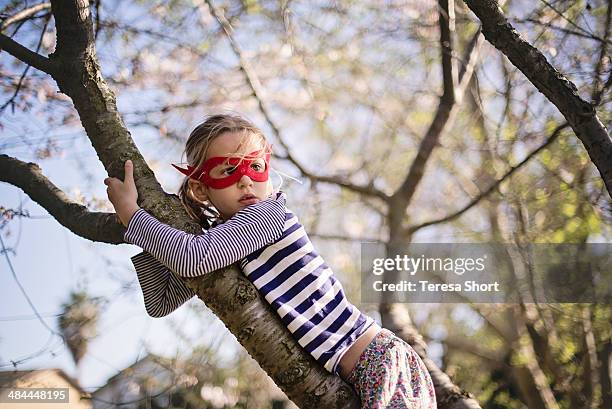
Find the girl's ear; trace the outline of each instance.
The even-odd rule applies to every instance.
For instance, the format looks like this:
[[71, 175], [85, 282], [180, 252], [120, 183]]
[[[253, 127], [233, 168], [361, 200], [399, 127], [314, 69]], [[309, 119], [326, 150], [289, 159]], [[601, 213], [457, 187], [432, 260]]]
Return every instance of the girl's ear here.
[[192, 192], [193, 196], [200, 202], [204, 202], [209, 199], [208, 198], [206, 186], [201, 182], [197, 180], [191, 179], [189, 179], [188, 182], [189, 187]]

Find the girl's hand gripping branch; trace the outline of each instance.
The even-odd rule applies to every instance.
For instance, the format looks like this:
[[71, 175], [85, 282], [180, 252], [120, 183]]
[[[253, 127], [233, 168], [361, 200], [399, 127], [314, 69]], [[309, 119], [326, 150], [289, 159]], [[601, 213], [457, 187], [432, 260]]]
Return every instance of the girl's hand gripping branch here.
[[107, 195], [114, 207], [115, 211], [123, 225], [127, 227], [129, 221], [132, 216], [139, 208], [137, 201], [138, 195], [134, 181], [133, 172], [133, 165], [131, 160], [127, 160], [125, 163], [125, 174], [123, 182], [117, 178], [111, 177], [104, 179], [104, 184], [107, 185]]

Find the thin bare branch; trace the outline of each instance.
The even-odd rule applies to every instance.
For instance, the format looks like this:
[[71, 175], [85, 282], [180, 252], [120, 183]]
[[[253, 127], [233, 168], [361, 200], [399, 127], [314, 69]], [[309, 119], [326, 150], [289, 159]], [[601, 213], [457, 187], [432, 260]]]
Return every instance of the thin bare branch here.
[[467, 211], [493, 192], [503, 182], [524, 165], [527, 163], [542, 150], [555, 141], [562, 131], [568, 127], [569, 123], [565, 123], [556, 127], [552, 134], [537, 148], [531, 152], [520, 162], [514, 166], [513, 166], [500, 178], [493, 183], [486, 189], [462, 208], [444, 217], [428, 221], [408, 228], [408, 232], [411, 234], [425, 227], [446, 222], [451, 221], [457, 218]]
[[258, 104], [259, 109], [285, 153], [285, 155], [277, 155], [278, 158], [287, 160], [291, 163], [306, 177], [313, 181], [334, 184], [363, 195], [377, 197], [385, 201], [388, 200], [388, 196], [383, 192], [370, 185], [366, 186], [356, 185], [341, 176], [326, 176], [316, 175], [308, 171], [291, 153], [290, 149], [285, 143], [280, 128], [272, 119], [263, 88], [256, 73], [249, 62], [245, 57], [240, 46], [233, 36], [233, 29], [221, 11], [214, 6], [211, 0], [205, 0], [212, 15], [222, 27], [234, 52], [239, 59], [240, 69], [244, 74], [248, 84], [251, 89]]
[[549, 2], [545, 0], [538, 0], [540, 1], [555, 12], [557, 15], [580, 31], [586, 34], [592, 34], [592, 33], [578, 25], [577, 23], [568, 18], [558, 9], [552, 4]]
[[353, 237], [342, 235], [323, 234], [315, 233], [309, 233], [308, 236], [312, 238], [317, 238], [325, 240], [332, 240], [343, 241], [352, 243], [363, 242], [379, 242], [383, 239], [374, 237]]
[[604, 88], [600, 90], [601, 82], [601, 75], [606, 59], [610, 60], [610, 55], [608, 55], [608, 42], [611, 34], [612, 18], [612, 6], [609, 1], [606, 13], [606, 17], [604, 25], [604, 38], [606, 41], [601, 44], [599, 57], [596, 65], [592, 90], [592, 96], [591, 98], [594, 105], [600, 105]]
[[448, 336], [445, 338], [438, 341], [446, 345], [449, 349], [467, 353], [477, 357], [485, 362], [488, 367], [492, 370], [501, 366], [504, 365], [504, 356], [509, 351], [500, 349], [493, 351], [486, 349], [473, 341], [472, 339], [462, 336]]
[[[205, 56], [206, 54], [203, 50], [186, 42], [184, 39], [174, 37], [163, 32], [153, 30], [149, 29], [139, 28], [126, 24], [119, 23], [119, 22], [107, 19], [108, 20], [100, 20], [96, 26], [101, 29], [103, 28], [111, 30], [116, 29], [125, 32], [143, 35], [164, 41], [174, 45], [178, 48], [184, 49], [197, 56]], [[216, 37], [219, 33], [215, 31], [212, 37]]]
[[519, 24], [529, 23], [540, 26], [567, 34], [568, 34], [604, 43], [612, 43], [609, 39], [605, 39], [593, 34], [589, 34], [569, 29], [555, 25], [550, 22], [542, 22], [536, 19], [531, 18], [523, 19], [513, 18], [512, 21]]
[[32, 6], [21, 11], [7, 18], [0, 23], [0, 32], [4, 31], [7, 27], [15, 23], [17, 23], [27, 19], [33, 16], [40, 11], [47, 10], [51, 8], [51, 2], [45, 2]]
[[563, 115], [585, 147], [592, 161], [598, 169], [609, 193], [612, 194], [612, 163], [609, 159], [612, 155], [612, 138], [598, 117], [594, 106], [579, 96], [576, 86], [552, 66], [541, 52], [523, 39], [505, 17], [497, 2], [493, 0], [463, 0], [482, 23], [483, 33], [488, 41], [508, 57], [511, 62], [556, 106]]
[[[21, 89], [23, 83], [31, 66], [27, 65], [22, 74], [16, 86], [13, 94], [0, 108], [0, 114], [4, 112], [4, 111], [9, 105], [14, 109], [14, 102], [18, 95]], [[49, 16], [47, 16], [43, 27], [41, 31], [35, 52], [38, 53], [42, 44], [43, 38], [47, 28], [49, 21]]]

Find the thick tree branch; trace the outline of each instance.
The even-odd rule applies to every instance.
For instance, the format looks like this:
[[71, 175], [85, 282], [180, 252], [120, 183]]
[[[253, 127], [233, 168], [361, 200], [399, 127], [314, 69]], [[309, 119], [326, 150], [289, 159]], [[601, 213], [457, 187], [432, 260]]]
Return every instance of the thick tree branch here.
[[480, 409], [481, 407], [473, 395], [454, 384], [448, 375], [444, 372], [427, 356], [423, 357], [423, 360], [431, 375], [436, 391], [437, 405], [438, 409]]
[[612, 407], [612, 340], [608, 336], [607, 338], [600, 347], [599, 360], [601, 362], [600, 369], [601, 390], [602, 400], [602, 407]]
[[610, 195], [612, 194], [612, 140], [606, 129], [597, 116], [594, 106], [581, 98], [578, 94], [576, 86], [550, 65], [542, 53], [523, 39], [505, 17], [497, 2], [493, 0], [465, 0], [466, 4], [482, 22], [483, 33], [488, 41], [508, 57], [511, 62], [556, 106], [563, 115], [585, 147], [592, 161], [598, 169]]
[[599, 377], [599, 364], [597, 353], [596, 339], [593, 331], [592, 312], [591, 308], [588, 304], [583, 307], [582, 312], [583, 317], [582, 321], [584, 341], [584, 345], [586, 350], [585, 368], [584, 369], [585, 372], [583, 378], [585, 394], [589, 409], [595, 409], [598, 402], [596, 398], [594, 397], [596, 388], [600, 384]]
[[52, 74], [55, 68], [52, 62], [47, 58], [37, 53], [32, 51], [5, 35], [0, 33], [0, 51], [4, 50], [16, 58], [33, 67], [48, 74]]
[[91, 212], [84, 206], [71, 200], [67, 195], [44, 176], [40, 168], [35, 163], [26, 163], [6, 155], [0, 155], [0, 181], [9, 183], [20, 188], [31, 198], [44, 208], [62, 225], [81, 237], [91, 240], [113, 244], [123, 243], [123, 235], [124, 229], [114, 213], [96, 212]]
[[520, 336], [514, 349], [520, 352], [526, 360], [525, 366], [529, 373], [533, 385], [537, 391], [537, 395], [532, 398], [536, 399], [538, 407], [542, 407], [546, 409], [559, 409], [559, 406], [553, 393], [548, 380], [538, 361], [536, 353], [532, 339], [525, 335], [528, 331], [526, 322], [527, 318], [524, 314], [524, 304], [521, 303], [521, 308], [522, 314], [519, 315], [517, 322], [517, 331]]
[[[425, 167], [441, 135], [452, 123], [460, 102], [473, 74], [482, 38], [479, 30], [472, 38], [466, 52], [464, 63], [458, 76], [456, 87], [453, 79], [453, 89], [449, 90], [450, 82], [445, 81], [445, 90], [439, 101], [437, 111], [420, 145], [416, 156], [401, 186], [390, 198], [388, 220], [390, 234], [387, 251], [389, 257], [396, 255], [408, 236], [402, 224], [406, 210], [424, 174]], [[434, 383], [438, 408], [449, 409], [474, 409], [481, 407], [470, 394], [454, 384], [451, 380], [427, 355], [425, 343], [410, 319], [408, 312], [403, 309], [401, 305], [383, 300], [379, 307], [383, 326], [395, 330], [398, 335], [415, 348], [428, 368]], [[441, 12], [439, 16], [439, 24], [441, 32], [442, 64], [443, 76], [454, 78], [452, 60], [447, 56], [452, 52], [450, 39], [452, 34], [447, 13]], [[394, 282], [394, 278], [387, 272], [384, 277], [385, 282]]]
[[[395, 213], [395, 217], [398, 221], [397, 226], [401, 228], [400, 220], [402, 220], [406, 209], [410, 203], [419, 184], [423, 177], [426, 165], [440, 137], [443, 133], [451, 124], [458, 105], [455, 101], [459, 102], [462, 98], [466, 88], [471, 78], [482, 41], [482, 37], [479, 30], [472, 38], [466, 51], [465, 64], [462, 68], [459, 77], [459, 81], [454, 94], [455, 98], [452, 100], [441, 98], [434, 117], [423, 139], [420, 144], [415, 158], [411, 165], [407, 175], [399, 189], [395, 192], [391, 198], [391, 212]], [[441, 19], [441, 25], [445, 26], [444, 19]], [[445, 58], [441, 60], [445, 64]]]
[[442, 66], [443, 82], [443, 91], [442, 100], [448, 103], [453, 103], [455, 96], [456, 70], [453, 64], [453, 38], [451, 34], [455, 29], [455, 21], [454, 0], [438, 0], [439, 14], [440, 37], [441, 49]]
[[359, 408], [359, 399], [352, 388], [339, 377], [331, 375], [319, 364], [299, 345], [252, 283], [237, 269], [228, 268], [204, 276], [200, 279], [188, 280], [191, 286], [206, 304], [223, 322], [250, 354], [292, 401], [302, 408]]
[[86, 132], [100, 160], [110, 176], [123, 179], [124, 162], [128, 159], [133, 160], [135, 179], [139, 194], [139, 204], [151, 212], [162, 221], [189, 232], [198, 232], [200, 228], [186, 217], [177, 217], [177, 215], [186, 215], [178, 200], [171, 200], [163, 191], [157, 180], [137, 149], [117, 110], [115, 96], [106, 83], [100, 71], [95, 50], [91, 17], [88, 0], [59, 0], [52, 2], [52, 11], [55, 18], [57, 33], [57, 47], [50, 59], [63, 68], [52, 74], [62, 92], [72, 98]]

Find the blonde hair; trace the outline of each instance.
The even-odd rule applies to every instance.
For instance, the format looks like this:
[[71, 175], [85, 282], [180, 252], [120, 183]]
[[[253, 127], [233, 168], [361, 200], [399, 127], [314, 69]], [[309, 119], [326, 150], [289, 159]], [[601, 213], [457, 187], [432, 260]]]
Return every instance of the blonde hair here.
[[[194, 128], [187, 140], [184, 153], [188, 164], [197, 169], [205, 160], [210, 145], [215, 138], [225, 133], [237, 133], [241, 134], [240, 146], [248, 145], [255, 138], [261, 142], [265, 150], [270, 148], [261, 130], [249, 121], [239, 116], [230, 114], [215, 114], [205, 118], [205, 120]], [[179, 189], [178, 195], [189, 216], [205, 229], [209, 229], [220, 217], [219, 213], [209, 201], [202, 202], [196, 198], [188, 182], [190, 178], [186, 175]], [[244, 156], [249, 155], [245, 152]]]

